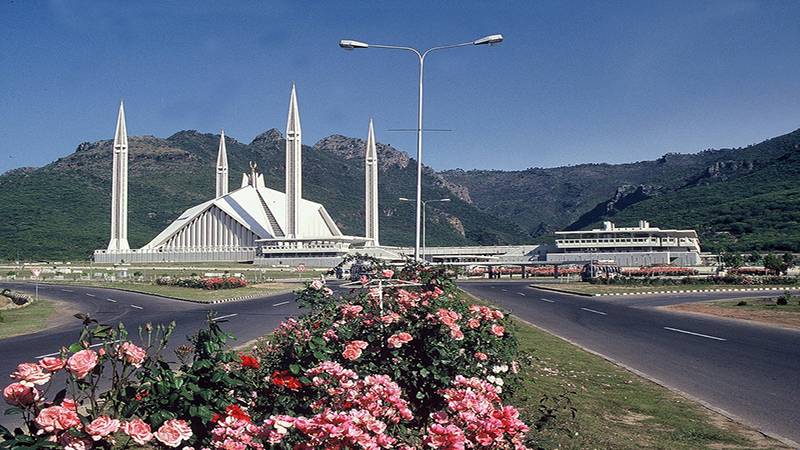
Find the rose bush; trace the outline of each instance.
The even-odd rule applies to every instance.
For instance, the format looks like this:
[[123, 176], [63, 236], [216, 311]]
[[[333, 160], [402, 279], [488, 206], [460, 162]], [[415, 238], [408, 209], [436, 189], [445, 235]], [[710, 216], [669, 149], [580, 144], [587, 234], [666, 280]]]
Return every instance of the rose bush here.
[[[397, 271], [374, 264], [352, 291], [337, 296], [321, 279], [309, 283], [297, 296], [308, 311], [297, 319], [287, 319], [269, 337], [259, 341], [250, 355], [230, 349], [220, 321], [210, 316], [208, 325], [176, 350], [179, 362], [168, 363], [163, 354], [174, 326], [142, 327], [138, 341], [131, 340], [123, 325], [111, 328], [82, 315], [85, 326], [79, 340], [55, 357], [19, 365], [2, 394], [14, 413], [21, 414], [24, 425], [13, 432], [0, 427], [0, 448], [117, 448], [260, 449], [365, 448], [526, 449], [529, 429], [514, 406], [507, 404], [521, 377], [513, 323], [504, 312], [487, 306], [467, 304], [459, 295], [450, 270], [411, 265]], [[51, 392], [62, 379], [65, 389]]]
[[[255, 409], [292, 416], [315, 417], [331, 426], [327, 421], [346, 423], [353, 417], [315, 415], [314, 403], [335, 393], [325, 392], [322, 396], [317, 390], [314, 368], [334, 364], [356, 377], [385, 377], [399, 388], [411, 414], [404, 420], [379, 426], [392, 441], [414, 446], [431, 445], [424, 436], [440, 428], [430, 426], [438, 423], [435, 415], [447, 408], [447, 394], [458, 378], [479, 379], [495, 387], [498, 401], [509, 396], [517, 388], [519, 379], [516, 342], [509, 317], [501, 311], [482, 305], [469, 305], [460, 298], [453, 282], [453, 273], [448, 269], [410, 265], [397, 272], [385, 270], [373, 262], [372, 272], [347, 295], [338, 297], [321, 282], [311, 282], [298, 295], [298, 300], [311, 310], [301, 318], [285, 321], [269, 338], [257, 343], [256, 354], [261, 358], [263, 375], [283, 373], [296, 377], [303, 387], [290, 393], [283, 383], [266, 383], [258, 393]], [[492, 448], [479, 443], [473, 435], [465, 432], [466, 446]], [[417, 286], [391, 287], [389, 280], [408, 280]], [[513, 437], [516, 446], [524, 441], [525, 431], [521, 431]], [[375, 280], [386, 280], [381, 294], [375, 284]], [[454, 427], [467, 426], [454, 420], [447, 424]], [[506, 367], [503, 373], [493, 372], [494, 367]], [[499, 410], [514, 407], [494, 405]], [[349, 409], [343, 408], [336, 412], [347, 413]], [[347, 386], [354, 390], [354, 381]]]
[[161, 285], [175, 286], [208, 290], [233, 289], [247, 286], [248, 284], [246, 279], [239, 277], [223, 276], [225, 277], [200, 277], [196, 276], [186, 277], [179, 277], [163, 276], [156, 279], [156, 284]]

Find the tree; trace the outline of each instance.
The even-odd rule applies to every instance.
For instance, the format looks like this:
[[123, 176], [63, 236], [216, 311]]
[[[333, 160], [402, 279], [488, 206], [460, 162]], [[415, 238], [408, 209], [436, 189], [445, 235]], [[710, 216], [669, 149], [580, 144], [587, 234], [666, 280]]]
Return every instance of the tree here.
[[794, 256], [790, 253], [788, 252], [783, 254], [782, 258], [783, 262], [787, 264], [787, 269], [795, 266], [794, 260]]
[[730, 253], [726, 252], [721, 254], [723, 265], [727, 268], [737, 268], [741, 267], [744, 263], [744, 259], [741, 254], [735, 253]]
[[764, 257], [764, 267], [769, 271], [775, 272], [777, 274], [782, 274], [786, 272], [791, 265], [785, 261], [783, 257], [770, 253]]
[[761, 262], [762, 258], [762, 256], [757, 252], [753, 252], [748, 256], [747, 261], [750, 264], [757, 264]]

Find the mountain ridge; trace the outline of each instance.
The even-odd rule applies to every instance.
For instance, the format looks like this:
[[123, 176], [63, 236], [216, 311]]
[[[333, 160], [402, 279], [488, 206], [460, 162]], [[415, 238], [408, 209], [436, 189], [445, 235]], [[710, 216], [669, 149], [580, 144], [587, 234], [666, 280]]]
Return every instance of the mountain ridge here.
[[[428, 206], [428, 241], [430, 245], [478, 245], [550, 241], [555, 230], [593, 227], [603, 220], [633, 223], [643, 219], [663, 228], [687, 227], [699, 230], [705, 250], [800, 250], [800, 191], [795, 186], [800, 176], [800, 129], [747, 147], [704, 150], [693, 154], [667, 153], [660, 158], [620, 164], [590, 163], [552, 168], [530, 168], [514, 171], [453, 169], [439, 172], [424, 166], [423, 185], [425, 198], [452, 198], [453, 202]], [[15, 259], [17, 252], [25, 259], [87, 258], [95, 248], [105, 248], [110, 224], [111, 139], [77, 144], [73, 152], [39, 168], [22, 167], [0, 174], [0, 198], [13, 200], [0, 203], [0, 258]], [[129, 240], [135, 248], [146, 243], [187, 208], [211, 198], [214, 192], [214, 171], [219, 135], [184, 129], [164, 138], [146, 135], [130, 137]], [[363, 234], [364, 140], [334, 133], [304, 148], [304, 196], [325, 205], [340, 228], [347, 234]], [[410, 245], [414, 238], [414, 206], [397, 198], [415, 196], [416, 162], [409, 154], [387, 144], [378, 143], [381, 243], [389, 245]], [[284, 136], [273, 127], [255, 136], [248, 144], [226, 135], [232, 187], [237, 186], [250, 161], [256, 161], [269, 187], [284, 190]]]

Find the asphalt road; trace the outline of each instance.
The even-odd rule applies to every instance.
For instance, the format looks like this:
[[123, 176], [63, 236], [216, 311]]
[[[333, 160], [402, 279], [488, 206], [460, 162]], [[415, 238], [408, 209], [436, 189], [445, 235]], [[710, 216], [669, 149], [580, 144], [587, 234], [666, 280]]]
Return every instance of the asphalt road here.
[[468, 292], [509, 309], [512, 313], [548, 331], [641, 372], [667, 386], [677, 389], [738, 417], [761, 430], [800, 442], [800, 332], [736, 321], [670, 312], [654, 307], [668, 304], [724, 298], [763, 296], [776, 294], [733, 293], [681, 294], [615, 297], [587, 297], [529, 288], [527, 282], [471, 282], [460, 285]]
[[[795, 407], [800, 398], [800, 332], [732, 321], [669, 312], [654, 308], [662, 305], [719, 298], [749, 297], [775, 294], [733, 293], [683, 294], [613, 297], [584, 297], [530, 288], [527, 281], [486, 281], [462, 283], [462, 287], [473, 294], [509, 309], [516, 315], [546, 330], [614, 360], [738, 417], [762, 430], [800, 442], [800, 408]], [[164, 323], [174, 320], [177, 324], [171, 347], [185, 343], [187, 336], [204, 326], [207, 312], [212, 308], [226, 323], [223, 327], [245, 342], [270, 332], [285, 318], [300, 313], [290, 294], [212, 305], [197, 304], [111, 289], [70, 286], [40, 285], [41, 295], [68, 302], [77, 310], [88, 313], [105, 323], [123, 321], [131, 331], [145, 323]], [[81, 326], [78, 320], [65, 318], [64, 324], [38, 333], [0, 340], [0, 377], [9, 375], [18, 363], [58, 351], [62, 346], [75, 341]], [[0, 283], [0, 287], [20, 288], [20, 284]], [[9, 424], [10, 418], [0, 416], [0, 424]]]
[[[210, 305], [199, 304], [142, 294], [110, 289], [40, 284], [40, 295], [68, 303], [77, 311], [88, 313], [102, 323], [115, 324], [122, 320], [134, 340], [138, 340], [138, 326], [149, 322], [154, 324], [175, 321], [176, 327], [170, 345], [171, 349], [185, 342], [187, 337], [206, 325], [208, 311], [214, 309], [219, 319], [227, 321], [222, 328], [236, 336], [241, 343], [257, 338], [273, 330], [284, 318], [297, 315], [299, 311], [291, 293], [255, 299]], [[65, 317], [61, 325], [37, 333], [0, 340], [0, 380], [5, 379], [15, 368], [18, 363], [34, 361], [39, 357], [56, 352], [63, 346], [76, 342], [83, 324], [77, 319]], [[18, 283], [0, 283], [0, 288], [31, 289], [30, 285]], [[0, 424], [7, 425], [15, 423], [14, 416], [0, 416]], [[167, 356], [174, 358], [174, 353], [168, 351]], [[8, 383], [0, 381], [0, 388]]]

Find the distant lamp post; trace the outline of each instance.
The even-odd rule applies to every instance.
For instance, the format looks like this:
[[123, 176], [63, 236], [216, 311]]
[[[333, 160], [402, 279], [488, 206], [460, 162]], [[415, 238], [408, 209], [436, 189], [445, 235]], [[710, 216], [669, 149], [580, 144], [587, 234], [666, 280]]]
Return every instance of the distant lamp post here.
[[420, 249], [422, 197], [422, 159], [423, 137], [423, 94], [424, 64], [426, 56], [433, 51], [467, 46], [494, 45], [502, 42], [504, 37], [500, 34], [492, 34], [472, 41], [455, 44], [432, 47], [424, 51], [412, 47], [391, 45], [371, 44], [359, 41], [346, 39], [340, 41], [339, 46], [346, 50], [374, 48], [402, 50], [413, 52], [418, 57], [419, 65], [418, 108], [417, 149], [417, 177], [416, 200], [416, 216], [415, 251], [414, 256], [415, 260], [420, 260]]
[[[443, 198], [441, 199], [433, 199], [429, 200], [421, 201], [422, 205], [422, 251], [421, 255], [424, 260], [426, 251], [426, 207], [428, 203], [439, 202], [451, 202], [451, 198]], [[398, 200], [406, 202], [411, 202], [412, 200], [402, 197]]]

